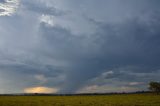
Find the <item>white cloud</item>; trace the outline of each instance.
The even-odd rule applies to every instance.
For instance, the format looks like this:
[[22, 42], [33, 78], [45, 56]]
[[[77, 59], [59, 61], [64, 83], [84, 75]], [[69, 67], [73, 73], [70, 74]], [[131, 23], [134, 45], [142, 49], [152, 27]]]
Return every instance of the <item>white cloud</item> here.
[[102, 76], [107, 77], [105, 76], [113, 75], [115, 73], [112, 71], [109, 71], [102, 73]]
[[0, 2], [0, 16], [12, 16], [10, 15], [14, 14], [18, 7], [20, 2], [19, 0], [4, 0], [4, 2]]
[[134, 86], [144, 84], [144, 82], [130, 82], [129, 84], [130, 86]]
[[54, 16], [48, 15], [42, 15], [40, 18], [40, 22], [46, 23], [46, 24], [50, 26], [54, 26], [55, 24], [53, 20]]

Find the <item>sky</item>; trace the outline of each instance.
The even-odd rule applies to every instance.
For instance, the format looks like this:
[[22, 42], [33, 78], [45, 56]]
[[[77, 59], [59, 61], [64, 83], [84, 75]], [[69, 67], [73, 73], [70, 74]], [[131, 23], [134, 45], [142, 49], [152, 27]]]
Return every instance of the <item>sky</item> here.
[[0, 94], [9, 93], [96, 93], [119, 92], [129, 92], [147, 90], [149, 81], [159, 81], [160, 73], [160, 0], [78, 0], [0, 0]]

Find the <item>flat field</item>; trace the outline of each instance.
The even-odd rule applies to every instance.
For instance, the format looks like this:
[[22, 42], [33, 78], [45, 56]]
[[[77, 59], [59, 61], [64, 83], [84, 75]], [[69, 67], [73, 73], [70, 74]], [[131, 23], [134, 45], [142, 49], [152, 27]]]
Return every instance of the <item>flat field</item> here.
[[101, 95], [93, 96], [0, 96], [0, 106], [160, 106], [160, 95], [148, 94], [126, 94], [122, 95], [107, 95], [99, 96]]

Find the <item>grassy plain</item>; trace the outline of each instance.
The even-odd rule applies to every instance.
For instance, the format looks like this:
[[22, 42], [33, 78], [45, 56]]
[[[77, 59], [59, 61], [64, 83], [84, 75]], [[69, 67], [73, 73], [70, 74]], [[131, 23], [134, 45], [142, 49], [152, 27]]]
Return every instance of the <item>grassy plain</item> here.
[[95, 96], [0, 96], [0, 106], [160, 106], [160, 95], [148, 94], [127, 94], [123, 95], [106, 95], [99, 96], [101, 95]]

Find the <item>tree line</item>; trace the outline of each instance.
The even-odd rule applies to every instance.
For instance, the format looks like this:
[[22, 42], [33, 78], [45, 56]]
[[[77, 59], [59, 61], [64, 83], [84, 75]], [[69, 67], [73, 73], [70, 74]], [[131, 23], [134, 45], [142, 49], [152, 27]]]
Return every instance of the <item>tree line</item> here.
[[153, 81], [149, 83], [149, 90], [157, 94], [160, 94], [160, 82], [155, 82]]

